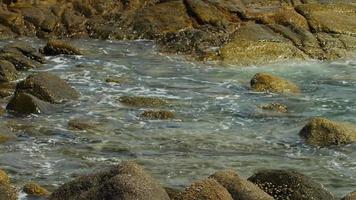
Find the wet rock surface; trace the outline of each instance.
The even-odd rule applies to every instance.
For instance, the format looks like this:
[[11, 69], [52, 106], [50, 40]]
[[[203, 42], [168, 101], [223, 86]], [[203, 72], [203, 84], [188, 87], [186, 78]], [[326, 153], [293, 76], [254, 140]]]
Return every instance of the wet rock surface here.
[[159, 119], [163, 120], [166, 119], [170, 119], [174, 118], [175, 115], [174, 112], [170, 111], [162, 110], [148, 110], [144, 111], [144, 112], [140, 114], [140, 117], [148, 119]]
[[15, 187], [10, 183], [10, 179], [6, 173], [2, 170], [0, 170], [0, 199], [13, 200], [17, 200], [18, 198], [18, 193]]
[[344, 198], [341, 199], [344, 200], [356, 200], [356, 191], [352, 192], [344, 197]]
[[13, 112], [21, 114], [33, 114], [31, 113], [38, 114], [42, 113], [44, 114], [48, 114], [53, 113], [55, 109], [56, 111], [56, 106], [52, 104], [45, 101], [43, 101], [32, 95], [27, 93], [16, 93], [11, 99], [7, 105], [6, 109]]
[[258, 73], [250, 80], [251, 87], [254, 91], [261, 92], [283, 93], [299, 93], [300, 91], [299, 87], [293, 83], [285, 79], [271, 74], [265, 73]]
[[64, 41], [60, 40], [52, 40], [48, 41], [45, 47], [41, 50], [45, 55], [52, 56], [64, 54], [67, 55], [80, 55], [82, 54], [81, 50], [75, 47]]
[[30, 182], [25, 185], [24, 184], [23, 190], [27, 195], [37, 197], [45, 197], [49, 196], [50, 192], [36, 183], [34, 182]]
[[34, 36], [42, 38], [81, 38], [122, 39], [151, 39], [158, 40], [162, 51], [187, 54], [200, 59], [222, 60], [226, 63], [241, 65], [259, 64], [289, 59], [332, 59], [344, 57], [348, 51], [353, 51], [356, 47], [355, 4], [348, 0], [336, 1], [295, 1], [273, 0], [269, 1], [257, 0], [195, 1], [185, 0], [163, 1], [148, 0], [132, 1], [89, 1], [85, 0], [69, 1], [40, 1], [36, 2], [20, 0], [9, 3], [2, 2], [0, 12], [0, 23], [1, 37]]
[[119, 102], [123, 104], [123, 105], [135, 107], [156, 107], [163, 106], [167, 104], [167, 101], [160, 98], [154, 97], [135, 96], [123, 96], [119, 98]]
[[248, 180], [259, 186], [263, 190], [269, 194], [277, 200], [283, 200], [287, 199], [294, 200], [307, 200], [311, 199], [326, 200], [335, 200], [336, 198], [330, 193], [320, 184], [314, 181], [308, 177], [295, 171], [291, 170], [263, 170], [250, 177]]

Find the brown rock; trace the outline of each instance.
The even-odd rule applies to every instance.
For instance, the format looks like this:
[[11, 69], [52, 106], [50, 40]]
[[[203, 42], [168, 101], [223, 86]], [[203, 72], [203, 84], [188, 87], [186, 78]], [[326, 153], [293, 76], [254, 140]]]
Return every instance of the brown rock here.
[[121, 103], [128, 106], [139, 107], [157, 107], [162, 106], [167, 104], [167, 101], [164, 100], [159, 98], [154, 97], [150, 97], [132, 96], [123, 96], [119, 98], [120, 103]]
[[78, 48], [74, 47], [68, 43], [64, 41], [60, 40], [49, 40], [47, 44], [43, 49], [43, 53], [46, 55], [51, 56], [63, 54], [72, 55], [82, 55], [82, 53]]
[[277, 103], [269, 103], [271, 104], [267, 104], [258, 106], [260, 108], [264, 110], [268, 110], [282, 113], [287, 113], [288, 111], [288, 107], [284, 105]]
[[344, 197], [344, 198], [341, 199], [344, 200], [356, 200], [356, 191], [352, 192]]
[[174, 112], [163, 110], [147, 110], [143, 112], [140, 116], [144, 118], [153, 119], [160, 119], [162, 120], [174, 118]]
[[300, 90], [297, 85], [283, 78], [278, 77], [267, 73], [257, 73], [251, 80], [251, 87], [254, 91], [261, 92], [283, 93], [298, 93], [301, 91]]
[[30, 182], [26, 184], [23, 188], [23, 192], [24, 192], [29, 195], [32, 196], [40, 197], [44, 197], [49, 196], [50, 193], [47, 190], [36, 183], [34, 182]]
[[0, 82], [5, 82], [12, 81], [17, 79], [17, 75], [18, 73], [14, 65], [11, 63], [5, 60], [0, 60]]
[[14, 96], [9, 102], [7, 105], [6, 109], [19, 114], [26, 114], [24, 115], [35, 113], [33, 114], [38, 114], [42, 113], [47, 114], [54, 112], [57, 108], [56, 106], [47, 102], [41, 100], [30, 94], [26, 93], [18, 93], [14, 95]]

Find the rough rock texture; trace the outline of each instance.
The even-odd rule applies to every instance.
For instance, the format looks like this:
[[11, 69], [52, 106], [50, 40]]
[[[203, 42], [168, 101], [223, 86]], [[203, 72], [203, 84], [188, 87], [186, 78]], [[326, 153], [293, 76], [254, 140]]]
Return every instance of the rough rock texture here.
[[308, 200], [312, 199], [317, 200], [335, 200], [335, 197], [330, 193], [320, 184], [314, 181], [308, 177], [295, 171], [291, 170], [263, 170], [250, 177], [248, 180], [254, 183], [277, 200], [287, 200], [285, 199], [294, 200]]
[[356, 126], [349, 124], [334, 121], [323, 118], [316, 117], [310, 120], [307, 125], [305, 125], [299, 134], [304, 138], [305, 138], [306, 142], [312, 145], [320, 146], [322, 147], [331, 145], [346, 144], [356, 142]]
[[167, 101], [164, 100], [156, 97], [152, 97], [134, 96], [123, 96], [119, 98], [119, 102], [123, 104], [128, 106], [139, 107], [157, 107], [162, 106], [167, 104]]
[[168, 195], [162, 186], [156, 181], [141, 167], [135, 163], [131, 162], [125, 162], [113, 167], [107, 171], [104, 171], [96, 174], [83, 176], [71, 182], [65, 184], [52, 193], [48, 200], [65, 200], [69, 199], [74, 200], [93, 200], [110, 199], [114, 200], [118, 199], [123, 200], [169, 200]]
[[18, 198], [18, 193], [16, 189], [10, 184], [10, 180], [6, 173], [4, 171], [0, 170], [0, 199], [3, 200], [17, 200]]
[[356, 200], [356, 191], [352, 192], [344, 197], [344, 198], [341, 199], [344, 200]]
[[78, 118], [76, 118], [68, 121], [68, 128], [71, 130], [91, 130], [95, 128], [95, 127], [100, 124], [96, 122], [91, 120]]
[[225, 171], [221, 171], [217, 172], [210, 176], [210, 178], [212, 178], [219, 182], [220, 184], [226, 188], [231, 195], [234, 200], [271, 200], [275, 199], [262, 190], [257, 186], [251, 182], [247, 180], [240, 177], [235, 171], [231, 170], [223, 170]]
[[282, 104], [278, 103], [271, 103], [269, 104], [259, 105], [258, 107], [264, 110], [275, 111], [273, 112], [287, 113], [288, 111], [288, 107]]
[[251, 87], [254, 91], [261, 92], [283, 93], [299, 93], [300, 91], [297, 85], [285, 79], [271, 74], [265, 73], [258, 73], [250, 80]]
[[0, 82], [6, 82], [16, 80], [17, 76], [17, 72], [18, 73], [14, 65], [8, 61], [4, 60], [0, 60]]
[[26, 114], [24, 115], [35, 113], [33, 114], [38, 114], [42, 113], [45, 114], [49, 114], [55, 111], [56, 110], [56, 106], [47, 102], [43, 101], [32, 95], [27, 93], [16, 93], [11, 99], [7, 105], [6, 109], [19, 114]]
[[224, 63], [242, 65], [258, 64], [296, 58], [331, 59], [339, 58], [356, 49], [356, 6], [354, 2], [349, 0], [267, 0], [226, 0], [222, 1], [210, 0], [114, 0], [57, 0], [43, 1], [17, 0], [0, 2], [0, 38], [8, 38], [20, 36], [36, 36], [42, 38], [82, 38], [123, 39], [153, 39], [158, 41], [162, 51], [188, 54], [200, 59], [222, 60]]
[[44, 101], [52, 103], [60, 103], [64, 101], [73, 100], [77, 99], [79, 96], [78, 92], [74, 89], [67, 83], [58, 77], [52, 74], [46, 72], [42, 72], [32, 75], [28, 76], [25, 80], [18, 83], [16, 87], [16, 93], [27, 93], [32, 95]]
[[51, 40], [47, 42], [46, 46], [42, 50], [45, 55], [51, 56], [63, 54], [70, 55], [81, 55], [82, 53], [79, 49], [75, 47], [64, 41], [60, 40]]
[[162, 110], [147, 110], [143, 112], [140, 116], [144, 118], [151, 119], [159, 119], [163, 120], [166, 119], [170, 119], [174, 118], [174, 112], [170, 111]]
[[40, 197], [44, 197], [49, 196], [50, 192], [47, 191], [47, 190], [36, 183], [34, 182], [30, 182], [26, 184], [23, 188], [23, 192], [24, 192], [29, 195], [32, 196]]
[[228, 191], [214, 179], [209, 178], [204, 180], [194, 182], [190, 187], [186, 189], [175, 197], [174, 200], [195, 200], [193, 199], [200, 200], [232, 200], [232, 198]]

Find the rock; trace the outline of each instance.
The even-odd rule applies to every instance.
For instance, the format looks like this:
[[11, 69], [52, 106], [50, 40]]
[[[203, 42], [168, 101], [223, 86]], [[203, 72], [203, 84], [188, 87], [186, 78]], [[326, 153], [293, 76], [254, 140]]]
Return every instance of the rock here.
[[20, 52], [16, 51], [13, 52], [1, 52], [0, 55], [0, 60], [6, 60], [14, 65], [16, 69], [20, 71], [22, 70], [26, 70], [36, 68], [41, 64], [37, 62], [33, 60], [32, 60], [24, 55]]
[[97, 123], [94, 122], [89, 120], [81, 119], [73, 119], [69, 120], [68, 124], [68, 128], [72, 130], [87, 130], [94, 129], [97, 124]]
[[7, 105], [6, 109], [19, 114], [26, 114], [24, 115], [31, 114], [38, 114], [42, 113], [45, 114], [49, 114], [53, 112], [58, 109], [56, 106], [47, 102], [43, 101], [32, 95], [27, 93], [18, 93], [14, 95], [14, 96], [9, 102]]
[[120, 84], [127, 83], [129, 81], [127, 77], [108, 77], [110, 78], [106, 78], [105, 81], [107, 83], [113, 83]]
[[4, 98], [10, 96], [14, 94], [16, 86], [16, 83], [10, 82], [3, 82], [1, 83], [0, 81], [0, 98]]
[[34, 182], [30, 182], [26, 184], [23, 188], [23, 192], [24, 192], [29, 195], [32, 196], [40, 197], [44, 197], [49, 196], [50, 192], [47, 191], [47, 190], [36, 183]]
[[352, 192], [344, 197], [344, 198], [341, 199], [344, 200], [356, 200], [356, 191]]
[[310, 120], [303, 128], [299, 133], [306, 141], [309, 144], [322, 147], [333, 145], [346, 144], [356, 142], [356, 126], [350, 124], [338, 122], [330, 120], [323, 118], [317, 117]]
[[162, 119], [160, 120], [170, 119], [174, 118], [174, 112], [170, 111], [162, 110], [147, 110], [143, 112], [140, 116], [144, 118], [153, 119]]
[[232, 200], [232, 198], [228, 191], [214, 179], [208, 178], [210, 179], [207, 179], [195, 182], [188, 188], [186, 189], [178, 195], [176, 196], [174, 200], [191, 200], [195, 199], [200, 200]]
[[170, 200], [165, 190], [140, 166], [132, 162], [123, 162], [120, 164], [113, 167], [107, 171], [91, 175], [82, 176], [71, 182], [65, 184], [52, 193], [48, 200], [62, 200], [73, 199], [82, 200], [86, 199], [97, 200], [105, 199], [140, 200]]
[[45, 59], [44, 56], [39, 53], [37, 49], [34, 48], [28, 44], [24, 42], [14, 42], [16, 43], [11, 43], [5, 46], [2, 51], [5, 52], [20, 52], [27, 57], [31, 59], [40, 63], [45, 63]]
[[74, 47], [68, 43], [64, 41], [60, 40], [49, 40], [46, 45], [43, 49], [43, 53], [48, 56], [53, 56], [62, 54], [71, 55], [82, 55], [82, 53], [78, 48]]
[[164, 187], [164, 188], [168, 195], [171, 200], [175, 198], [177, 196], [178, 196], [181, 191], [181, 190], [174, 188], [168, 187]]
[[157, 107], [162, 106], [167, 104], [167, 101], [164, 100], [159, 98], [154, 97], [150, 97], [132, 96], [123, 96], [119, 98], [119, 102], [125, 105], [135, 107]]
[[269, 103], [271, 104], [266, 104], [258, 106], [260, 108], [264, 110], [275, 111], [275, 112], [286, 113], [288, 112], [288, 107], [284, 105], [277, 103]]
[[302, 59], [306, 57], [304, 53], [297, 48], [287, 39], [274, 32], [269, 28], [265, 25], [258, 24], [252, 23], [247, 23], [239, 28], [236, 32], [231, 35], [231, 39], [220, 49], [220, 56], [223, 62], [230, 64], [244, 65], [259, 64], [286, 60], [289, 59], [301, 58]]
[[251, 87], [254, 91], [261, 92], [283, 93], [298, 93], [301, 91], [300, 90], [297, 85], [285, 79], [266, 73], [257, 73], [251, 80]]
[[71, 100], [75, 100], [79, 98], [79, 93], [63, 80], [56, 76], [52, 74], [45, 72], [41, 72], [36, 74], [28, 76], [25, 80], [18, 83], [16, 89], [16, 93], [27, 93], [32, 95], [38, 98], [38, 99], [52, 103], [59, 103]]
[[12, 81], [17, 79], [17, 75], [18, 73], [14, 65], [11, 63], [5, 60], [0, 60], [0, 82], [7, 82]]
[[16, 136], [12, 135], [6, 135], [0, 134], [0, 144], [7, 143], [5, 142], [11, 141], [16, 139]]
[[294, 200], [308, 200], [312, 199], [319, 200], [335, 200], [335, 197], [324, 188], [321, 184], [314, 181], [310, 178], [304, 175], [292, 170], [262, 170], [250, 177], [248, 180], [254, 183], [277, 200], [287, 200], [285, 199]]
[[18, 200], [18, 193], [14, 187], [10, 184], [10, 180], [6, 173], [4, 171], [0, 170], [0, 199], [3, 200]]
[[251, 182], [240, 177], [235, 171], [231, 170], [223, 170], [225, 171], [221, 171], [217, 172], [210, 176], [210, 178], [213, 178], [228, 190], [234, 200], [273, 200], [274, 198], [270, 196], [270, 195], [266, 193], [257, 186]]

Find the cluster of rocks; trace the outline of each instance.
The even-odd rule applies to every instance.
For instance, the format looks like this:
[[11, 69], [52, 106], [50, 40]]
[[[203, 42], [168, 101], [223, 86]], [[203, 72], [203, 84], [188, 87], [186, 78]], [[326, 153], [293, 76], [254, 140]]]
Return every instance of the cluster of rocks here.
[[273, 61], [289, 59], [331, 59], [343, 57], [356, 48], [356, 13], [356, 7], [355, 2], [348, 0], [229, 0], [222, 1], [206, 0], [82, 0], [2, 0], [0, 4], [0, 34], [2, 38], [25, 36], [47, 38], [57, 37], [117, 39], [154, 39], [160, 44], [162, 52], [183, 53], [201, 59], [220, 60], [227, 63], [238, 64], [259, 64]]
[[[164, 187], [139, 165], [131, 161], [127, 161], [121, 163], [106, 170], [93, 174], [84, 175], [64, 184], [50, 194], [47, 190], [35, 183], [31, 182], [25, 185], [21, 190], [30, 196], [39, 197], [50, 200], [104, 200], [193, 200], [281, 200], [308, 200], [312, 199], [319, 200], [336, 200], [336, 198], [321, 185], [310, 178], [294, 170], [262, 170], [256, 173], [248, 179], [243, 178], [235, 171], [230, 169], [219, 171], [213, 174], [205, 179], [196, 181], [186, 188], [182, 190], [176, 188]], [[5, 172], [0, 171], [0, 198], [10, 200], [17, 199], [18, 190], [11, 185], [8, 177]], [[344, 197], [343, 200], [355, 200], [355, 191]]]

